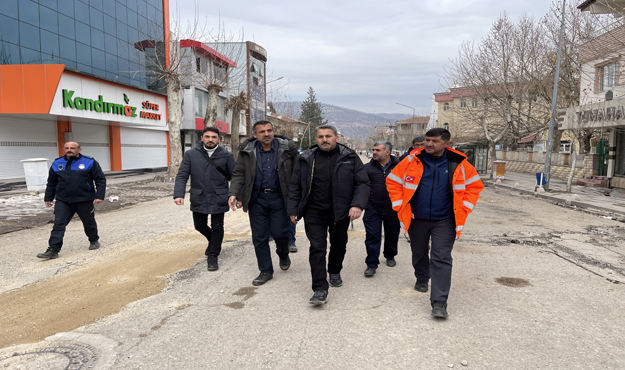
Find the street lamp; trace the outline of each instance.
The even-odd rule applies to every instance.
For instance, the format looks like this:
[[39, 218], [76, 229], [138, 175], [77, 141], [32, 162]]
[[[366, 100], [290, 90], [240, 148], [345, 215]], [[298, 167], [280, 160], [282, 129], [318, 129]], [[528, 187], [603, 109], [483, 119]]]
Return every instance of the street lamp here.
[[278, 78], [264, 83], [266, 84], [264, 85], [267, 85], [271, 83], [275, 82], [284, 78], [284, 76], [282, 76]]

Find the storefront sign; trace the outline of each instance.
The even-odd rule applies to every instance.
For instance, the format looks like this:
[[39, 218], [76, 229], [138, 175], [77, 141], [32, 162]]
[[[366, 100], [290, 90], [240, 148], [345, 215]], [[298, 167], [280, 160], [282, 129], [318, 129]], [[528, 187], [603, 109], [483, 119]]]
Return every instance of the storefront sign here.
[[583, 123], [603, 121], [612, 121], [621, 119], [625, 118], [625, 111], [624, 106], [616, 106], [614, 107], [609, 107], [593, 109], [589, 109], [577, 112], [578, 120]]
[[[120, 115], [124, 115], [130, 117], [137, 117], [137, 107], [112, 103], [103, 101], [103, 95], [99, 95], [97, 100], [79, 97], [74, 97], [75, 91], [71, 90], [63, 89], [63, 107], [73, 109], [94, 111], [100, 113], [104, 113]], [[141, 118], [157, 120], [161, 120], [161, 115], [156, 113], [141, 111], [139, 115]], [[147, 101], [142, 103], [142, 108], [144, 109], [159, 110], [159, 105]], [[124, 93], [124, 100], [128, 105], [129, 101], [128, 96]]]

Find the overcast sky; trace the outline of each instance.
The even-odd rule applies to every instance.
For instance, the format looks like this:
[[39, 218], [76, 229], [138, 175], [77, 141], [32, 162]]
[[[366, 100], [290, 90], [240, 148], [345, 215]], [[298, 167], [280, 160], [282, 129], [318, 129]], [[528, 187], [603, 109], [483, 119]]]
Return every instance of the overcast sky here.
[[[241, 1], [199, 2], [199, 13], [211, 28], [217, 29], [220, 17], [226, 29], [236, 33], [243, 29], [246, 41], [253, 41], [266, 49], [268, 54], [268, 80], [285, 77], [273, 84], [285, 85], [285, 91], [292, 100], [304, 100], [309, 86], [315, 90], [318, 101], [370, 113], [401, 113], [412, 114], [412, 109], [395, 104], [397, 102], [416, 108], [416, 115], [429, 115], [432, 94], [446, 89], [441, 78], [444, 65], [457, 54], [458, 47], [463, 40], [479, 39], [487, 33], [493, 21], [505, 11], [514, 20], [524, 13], [540, 18], [549, 11], [550, 0], [509, 1], [505, 0], [337, 0], [299, 1], [269, 0]], [[172, 17], [179, 10], [181, 19], [193, 18], [194, 0], [170, 0]]]

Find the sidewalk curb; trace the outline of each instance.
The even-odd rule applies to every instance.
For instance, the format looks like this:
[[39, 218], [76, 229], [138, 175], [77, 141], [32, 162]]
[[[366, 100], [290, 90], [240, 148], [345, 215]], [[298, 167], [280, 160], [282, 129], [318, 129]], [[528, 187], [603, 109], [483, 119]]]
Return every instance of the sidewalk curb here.
[[[512, 191], [516, 191], [523, 194], [536, 196], [535, 197], [551, 201], [559, 204], [563, 204], [566, 206], [575, 206], [579, 208], [583, 208], [591, 210], [595, 210], [611, 214], [620, 216], [620, 220], [614, 219], [615, 221], [625, 222], [625, 212], [620, 212], [610, 209], [583, 202], [577, 201], [573, 201], [567, 202], [566, 200], [558, 198], [552, 196], [523, 189], [515, 188], [501, 184], [497, 184], [493, 183], [492, 179], [486, 179], [482, 178], [482, 182], [485, 187], [497, 188], [498, 186], [506, 189]], [[490, 181], [485, 181], [487, 180], [492, 180]]]

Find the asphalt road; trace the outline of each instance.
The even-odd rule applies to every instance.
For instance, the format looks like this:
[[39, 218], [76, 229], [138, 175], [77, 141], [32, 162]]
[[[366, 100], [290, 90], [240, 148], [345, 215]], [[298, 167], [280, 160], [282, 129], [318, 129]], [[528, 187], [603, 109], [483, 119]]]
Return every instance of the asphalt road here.
[[[404, 238], [400, 242], [396, 268], [381, 265], [374, 278], [364, 278], [364, 230], [359, 220], [350, 235], [341, 288], [331, 288], [328, 304], [315, 308], [307, 303], [312, 293], [303, 224], [298, 225], [298, 253], [291, 254], [292, 266], [286, 273], [277, 269], [278, 259], [274, 256], [275, 278], [262, 287], [252, 287], [251, 280], [258, 274], [246, 216], [240, 211], [226, 214], [227, 234], [218, 272], [208, 272], [202, 256], [205, 244], [192, 228], [189, 208], [174, 206], [170, 197], [98, 216], [104, 248], [95, 252], [87, 250], [79, 223], [70, 224], [65, 246], [58, 260], [41, 262], [34, 257], [45, 243], [50, 226], [0, 235], [0, 249], [5, 257], [0, 263], [0, 322], [11, 316], [4, 306], [11, 293], [35, 301], [27, 289], [67, 278], [66, 285], [85, 288], [58, 296], [59, 306], [90, 299], [85, 292], [97, 289], [90, 277], [98, 270], [109, 299], [120, 301], [120, 307], [109, 314], [65, 330], [49, 339], [27, 344], [9, 345], [0, 351], [0, 366], [62, 369], [69, 364], [86, 367], [124, 369], [207, 368], [230, 369], [370, 369], [442, 369], [457, 368], [484, 369], [625, 369], [625, 320], [622, 310], [625, 294], [625, 229], [622, 224], [505, 190], [487, 188], [454, 248], [454, 268], [447, 320], [434, 320], [430, 315], [429, 295], [415, 292], [409, 247]], [[52, 320], [59, 314], [52, 299], [47, 307], [34, 310], [31, 314]], [[148, 285], [139, 300], [123, 303], [120, 297]], [[79, 315], [100, 306], [84, 305], [85, 310], [63, 311], [63, 315]], [[32, 323], [22, 317], [23, 333], [32, 332]], [[150, 282], [164, 279], [162, 289]], [[135, 278], [134, 286], [119, 284]], [[149, 267], [153, 270], [149, 276], [141, 274]], [[172, 274], [170, 265], [182, 266]]]

